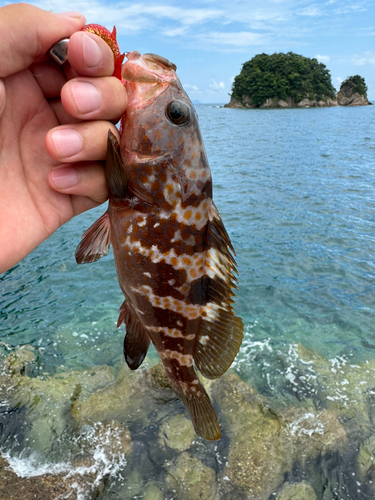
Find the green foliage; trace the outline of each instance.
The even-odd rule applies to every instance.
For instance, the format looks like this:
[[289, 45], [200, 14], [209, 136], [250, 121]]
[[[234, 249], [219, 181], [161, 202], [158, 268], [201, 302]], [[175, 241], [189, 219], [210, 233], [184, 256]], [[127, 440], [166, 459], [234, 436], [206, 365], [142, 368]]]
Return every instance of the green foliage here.
[[232, 96], [242, 102], [244, 96], [248, 96], [254, 104], [259, 106], [265, 102], [267, 98], [277, 98], [286, 101], [288, 97], [292, 98], [296, 104], [304, 98], [323, 100], [329, 98], [335, 99], [335, 90], [332, 85], [330, 73], [326, 66], [315, 59], [311, 59], [288, 51], [288, 54], [276, 53], [272, 55], [262, 54], [257, 55], [250, 60], [244, 63], [240, 74], [235, 77], [232, 89]]
[[359, 93], [360, 95], [367, 96], [367, 91], [368, 89], [364, 78], [359, 75], [349, 76], [344, 82], [342, 82], [340, 87], [340, 91], [345, 87], [349, 86], [353, 88], [353, 93]]

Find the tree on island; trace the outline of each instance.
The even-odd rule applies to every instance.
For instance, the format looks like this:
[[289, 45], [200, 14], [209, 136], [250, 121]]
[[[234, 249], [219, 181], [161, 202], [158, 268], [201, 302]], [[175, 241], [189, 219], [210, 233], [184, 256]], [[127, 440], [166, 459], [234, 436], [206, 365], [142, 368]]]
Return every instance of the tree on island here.
[[264, 53], [257, 55], [250, 60], [244, 63], [240, 74], [235, 77], [232, 87], [232, 97], [243, 104], [244, 98], [253, 105], [260, 106], [269, 98], [275, 98], [286, 101], [290, 98], [295, 104], [305, 98], [318, 101], [330, 99], [335, 100], [335, 90], [331, 82], [331, 74], [324, 64], [320, 63], [315, 58], [311, 59], [291, 52], [287, 53], [277, 53], [270, 55]]

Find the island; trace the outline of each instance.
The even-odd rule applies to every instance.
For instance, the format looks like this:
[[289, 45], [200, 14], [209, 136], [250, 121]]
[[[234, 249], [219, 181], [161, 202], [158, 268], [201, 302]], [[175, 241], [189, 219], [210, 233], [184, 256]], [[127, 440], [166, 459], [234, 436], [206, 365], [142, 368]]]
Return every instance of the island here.
[[262, 52], [243, 64], [240, 74], [235, 77], [232, 87], [231, 101], [224, 107], [233, 108], [261, 108], [322, 107], [344, 105], [361, 105], [370, 104], [367, 99], [367, 87], [363, 78], [358, 75], [346, 79], [342, 84], [338, 95], [332, 85], [330, 72], [323, 63], [314, 58], [308, 58], [291, 52], [268, 55]]
[[337, 94], [337, 101], [340, 106], [357, 106], [369, 105], [373, 104], [369, 102], [367, 96], [367, 86], [365, 82], [364, 78], [359, 75], [355, 75], [347, 78], [341, 83], [340, 90]]

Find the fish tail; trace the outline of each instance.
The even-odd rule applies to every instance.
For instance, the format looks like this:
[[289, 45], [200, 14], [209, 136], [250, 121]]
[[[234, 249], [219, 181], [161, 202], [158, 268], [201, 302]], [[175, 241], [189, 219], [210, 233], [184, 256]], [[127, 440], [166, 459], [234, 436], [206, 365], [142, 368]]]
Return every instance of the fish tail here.
[[174, 391], [184, 404], [188, 411], [196, 433], [203, 438], [209, 440], [216, 440], [221, 438], [221, 432], [215, 411], [212, 405], [209, 397], [203, 386], [194, 373], [195, 376], [193, 381], [189, 383], [189, 382], [177, 380], [171, 380], [172, 386]]

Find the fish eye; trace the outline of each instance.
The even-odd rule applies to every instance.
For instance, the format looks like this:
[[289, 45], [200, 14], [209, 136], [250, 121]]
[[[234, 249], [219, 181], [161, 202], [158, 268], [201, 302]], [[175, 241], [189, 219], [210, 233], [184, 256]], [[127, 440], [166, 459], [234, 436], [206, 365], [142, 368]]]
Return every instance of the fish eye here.
[[179, 126], [183, 126], [187, 125], [190, 121], [190, 109], [188, 105], [182, 101], [177, 100], [170, 102], [167, 106], [166, 111], [166, 115], [169, 120], [174, 124]]

